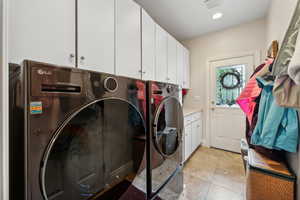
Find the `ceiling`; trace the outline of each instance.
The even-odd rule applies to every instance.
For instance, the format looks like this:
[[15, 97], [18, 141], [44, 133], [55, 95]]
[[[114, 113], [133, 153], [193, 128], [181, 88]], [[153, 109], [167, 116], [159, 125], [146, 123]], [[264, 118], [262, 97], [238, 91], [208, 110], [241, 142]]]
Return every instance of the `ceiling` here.
[[[208, 9], [203, 0], [134, 0], [138, 3], [154, 18], [157, 23], [158, 23], [179, 40], [184, 40], [194, 38], [200, 35], [211, 32], [216, 31], [264, 17], [267, 13], [271, 0], [223, 0], [223, 3], [217, 7], [211, 9]], [[213, 20], [211, 16], [217, 12], [221, 12], [224, 14], [222, 18], [218, 20]]]

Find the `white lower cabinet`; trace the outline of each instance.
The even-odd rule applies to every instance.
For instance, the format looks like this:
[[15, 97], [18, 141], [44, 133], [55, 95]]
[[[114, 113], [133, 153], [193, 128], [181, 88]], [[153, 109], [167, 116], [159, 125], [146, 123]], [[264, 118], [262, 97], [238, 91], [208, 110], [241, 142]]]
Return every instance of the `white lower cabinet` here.
[[202, 144], [203, 133], [202, 128], [202, 119], [200, 119], [196, 121], [196, 134], [197, 132], [196, 136], [197, 134], [196, 138], [197, 144], [200, 145]]
[[199, 135], [197, 128], [198, 123], [197, 122], [193, 122], [192, 125], [192, 145], [191, 147], [192, 151], [195, 151], [198, 146], [198, 141], [197, 137], [198, 139], [198, 133]]
[[190, 155], [192, 153], [191, 150], [192, 143], [191, 145], [192, 140], [191, 135], [192, 137], [192, 127], [190, 124], [186, 126], [185, 129], [184, 142], [185, 140], [184, 147], [185, 147], [184, 150], [184, 160], [187, 160]]
[[185, 127], [184, 142], [184, 161], [188, 160], [188, 159], [195, 150], [201, 145], [202, 141], [202, 117], [200, 112], [198, 112], [187, 116], [185, 116], [184, 123]]

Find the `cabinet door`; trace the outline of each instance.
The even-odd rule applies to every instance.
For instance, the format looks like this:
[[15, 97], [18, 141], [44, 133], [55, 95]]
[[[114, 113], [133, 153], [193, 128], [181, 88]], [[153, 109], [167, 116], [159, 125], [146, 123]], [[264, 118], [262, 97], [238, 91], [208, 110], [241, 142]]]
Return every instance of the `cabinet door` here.
[[198, 120], [194, 123], [196, 123], [197, 129], [197, 136], [196, 139], [197, 137], [196, 143], [198, 148], [199, 144], [200, 146], [202, 142], [202, 120]]
[[195, 151], [198, 146], [198, 137], [199, 133], [198, 132], [197, 124], [194, 120], [194, 122], [192, 122], [192, 151]]
[[185, 48], [183, 50], [184, 68], [183, 86], [183, 88], [187, 88], [186, 89], [190, 88], [190, 55], [189, 51]]
[[167, 52], [168, 58], [168, 74], [167, 79], [169, 83], [177, 84], [177, 42], [172, 36], [168, 34], [168, 48]]
[[177, 44], [177, 84], [181, 86], [182, 88], [183, 86], [183, 81], [185, 73], [184, 72], [184, 62], [183, 55], [184, 57], [183, 47], [178, 41]]
[[116, 74], [118, 75], [130, 77], [135, 78], [141, 78], [141, 16], [141, 11], [140, 6], [131, 0], [116, 0]]
[[162, 82], [166, 82], [168, 81], [167, 78], [168, 71], [167, 70], [167, 45], [168, 37], [167, 32], [158, 25], [156, 27], [156, 61], [155, 72], [156, 76], [155, 77], [156, 81]]
[[59, 65], [75, 67], [75, 0], [63, 0], [65, 1], [57, 0], [46, 1], [36, 0], [9, 0], [10, 7], [9, 10], [9, 23], [8, 27], [9, 35], [9, 62], [19, 64], [25, 59], [49, 63]]
[[192, 131], [192, 127], [189, 123], [189, 125], [186, 125], [185, 130], [185, 152], [184, 150], [185, 160], [187, 160], [188, 159], [192, 152], [191, 147], [192, 146], [191, 141], [192, 143], [191, 137]]
[[114, 7], [115, 6], [114, 1], [110, 0], [78, 0], [78, 59], [80, 68], [86, 69], [113, 74], [114, 72], [114, 18], [115, 14]]
[[155, 33], [156, 35], [155, 30], [156, 24], [154, 21], [148, 14], [145, 10], [142, 10], [142, 79], [145, 80], [154, 80], [155, 74]]

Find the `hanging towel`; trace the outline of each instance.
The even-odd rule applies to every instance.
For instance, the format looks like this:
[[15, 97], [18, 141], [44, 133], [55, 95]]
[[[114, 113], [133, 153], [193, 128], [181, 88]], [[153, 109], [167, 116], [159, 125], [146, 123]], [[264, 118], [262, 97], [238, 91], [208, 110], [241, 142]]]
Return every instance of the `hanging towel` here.
[[297, 110], [290, 108], [279, 107], [274, 99], [272, 91], [273, 89], [273, 81], [267, 81], [261, 78], [257, 78], [259, 86], [263, 89], [261, 95], [260, 105], [258, 115], [258, 120], [251, 139], [251, 144], [255, 145], [262, 146], [269, 149], [284, 150], [290, 152], [296, 152], [298, 143], [298, 134], [299, 128]]
[[295, 47], [295, 50], [292, 58], [289, 64], [288, 70], [288, 74], [293, 81], [298, 85], [300, 85], [300, 38], [298, 35]]

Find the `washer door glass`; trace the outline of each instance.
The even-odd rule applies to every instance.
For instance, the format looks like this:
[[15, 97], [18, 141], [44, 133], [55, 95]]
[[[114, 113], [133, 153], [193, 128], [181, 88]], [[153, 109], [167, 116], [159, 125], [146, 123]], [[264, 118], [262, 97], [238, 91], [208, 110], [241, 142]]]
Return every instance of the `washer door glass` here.
[[179, 168], [182, 161], [182, 145], [181, 145], [183, 126], [183, 117], [182, 108], [180, 103], [177, 99], [173, 97], [169, 97], [162, 101], [157, 110], [154, 121], [154, 127], [153, 138], [155, 146], [155, 150], [152, 152], [151, 165], [152, 183], [151, 185], [153, 194], [154, 193], [158, 192], [161, 187], [170, 179]]
[[143, 118], [136, 107], [124, 101], [115, 99], [108, 99], [89, 105], [81, 110], [58, 130], [50, 144], [48, 149], [45, 154], [44, 160], [42, 164], [41, 176], [42, 188], [45, 199], [52, 200], [83, 200], [92, 198], [97, 200], [116, 199], [123, 198], [134, 190], [139, 192], [145, 190], [145, 185], [144, 181], [137, 182], [138, 178], [145, 170], [144, 158], [146, 141], [145, 134], [145, 128]]
[[177, 151], [181, 142], [182, 137], [183, 125], [183, 119], [182, 108], [180, 102], [176, 98], [170, 97], [162, 101], [162, 102], [158, 108], [155, 116], [154, 125], [154, 137], [155, 145], [157, 149], [162, 155], [166, 157], [171, 156]]

